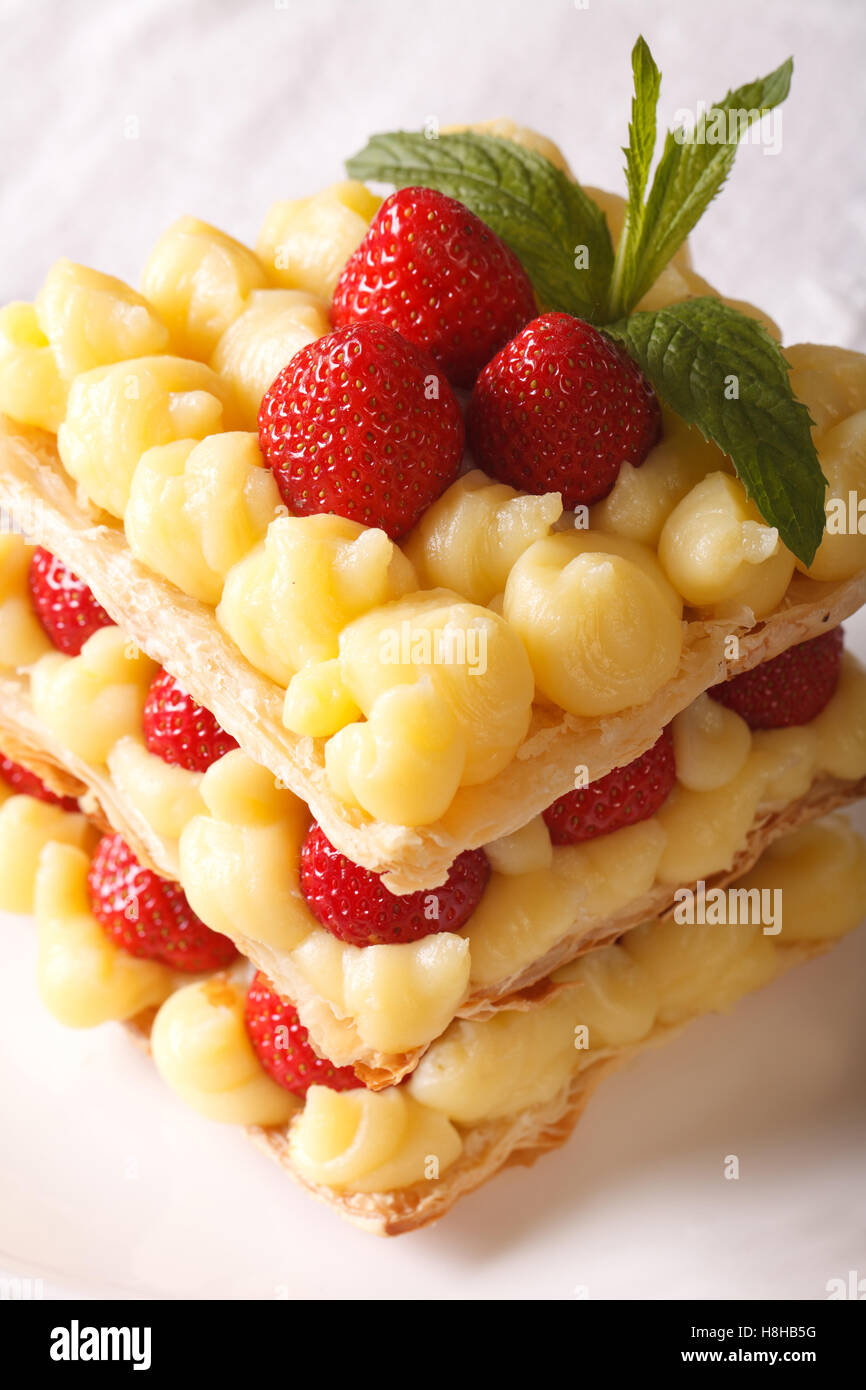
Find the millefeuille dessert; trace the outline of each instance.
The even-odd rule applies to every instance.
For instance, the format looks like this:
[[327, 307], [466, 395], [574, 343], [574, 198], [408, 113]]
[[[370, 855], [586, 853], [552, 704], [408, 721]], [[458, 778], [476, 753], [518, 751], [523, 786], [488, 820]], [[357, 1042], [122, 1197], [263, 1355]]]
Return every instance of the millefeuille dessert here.
[[[866, 357], [812, 344], [780, 350], [778, 328], [757, 308], [724, 298], [692, 270], [684, 239], [729, 172], [739, 133], [787, 95], [790, 63], [708, 111], [693, 131], [669, 134], [650, 188], [659, 76], [643, 40], [636, 45], [626, 200], [580, 187], [554, 145], [513, 125], [376, 137], [348, 165], [352, 181], [270, 210], [255, 253], [219, 230], [185, 217], [156, 243], [138, 291], [67, 260], [53, 266], [34, 302], [0, 310], [0, 507], [25, 536], [0, 536], [0, 745], [19, 784], [79, 801], [77, 814], [30, 794], [0, 807], [0, 830], [28, 844], [10, 906], [26, 905], [43, 840], [37, 883], [43, 993], [60, 1017], [80, 1026], [112, 1018], [153, 1024], [153, 1055], [170, 1084], [200, 1109], [251, 1125], [300, 1179], [364, 1225], [396, 1232], [432, 1219], [505, 1162], [565, 1137], [596, 1077], [627, 1051], [768, 978], [822, 941], [825, 924], [801, 924], [777, 943], [754, 931], [692, 945], [663, 921], [686, 895], [787, 866], [786, 844], [860, 866], [860, 845], [841, 829], [790, 832], [862, 795], [866, 782], [866, 674], [843, 648], [840, 622], [866, 598], [866, 537], [857, 502], [866, 466]], [[592, 990], [629, 989], [645, 941], [665, 958], [627, 1028], [593, 1020], [586, 1067], [558, 1031]], [[694, 994], [685, 1010], [667, 1007], [676, 951]], [[730, 138], [707, 138], [713, 115], [745, 117]], [[524, 1050], [536, 1084], [502, 1081]], [[383, 203], [360, 179], [397, 185]]]

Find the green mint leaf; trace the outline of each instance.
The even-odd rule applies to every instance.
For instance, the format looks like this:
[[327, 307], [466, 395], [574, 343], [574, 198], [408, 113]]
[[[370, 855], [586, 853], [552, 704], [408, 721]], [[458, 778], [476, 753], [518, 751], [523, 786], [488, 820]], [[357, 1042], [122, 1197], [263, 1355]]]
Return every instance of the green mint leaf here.
[[728, 93], [721, 102], [702, 113], [691, 132], [681, 127], [668, 133], [644, 210], [640, 234], [612, 296], [611, 317], [618, 317], [629, 312], [655, 281], [723, 185], [734, 162], [738, 142], [753, 122], [782, 102], [788, 94], [793, 67], [791, 58], [769, 75]]
[[397, 132], [373, 136], [365, 148], [346, 162], [347, 171], [352, 178], [390, 183], [398, 187], [424, 185], [459, 200], [495, 231], [520, 259], [544, 307], [564, 310], [596, 323], [604, 316], [613, 261], [612, 245], [604, 213], [578, 184], [540, 154], [503, 138], [471, 132], [441, 134], [433, 140], [420, 133]]
[[626, 174], [628, 194], [628, 218], [639, 221], [643, 212], [643, 200], [656, 143], [656, 111], [660, 90], [661, 74], [643, 37], [639, 37], [632, 53], [632, 63], [635, 93], [632, 102], [628, 147], [623, 152], [626, 157]]
[[626, 160], [625, 169], [628, 195], [625, 220], [617, 249], [612, 279], [611, 298], [615, 302], [619, 299], [622, 284], [632, 280], [635, 272], [635, 255], [642, 233], [644, 217], [644, 197], [656, 143], [656, 112], [660, 89], [661, 76], [645, 40], [640, 35], [632, 51], [632, 64], [634, 84], [628, 147], [623, 150]]
[[783, 542], [806, 566], [812, 562], [825, 526], [824, 500], [826, 483], [811, 439], [809, 410], [793, 396], [783, 352], [758, 321], [708, 296], [672, 304], [655, 312], [640, 312], [605, 328], [639, 364], [661, 398], [686, 422], [695, 425], [732, 459], [738, 475], [766, 523], [777, 528]]

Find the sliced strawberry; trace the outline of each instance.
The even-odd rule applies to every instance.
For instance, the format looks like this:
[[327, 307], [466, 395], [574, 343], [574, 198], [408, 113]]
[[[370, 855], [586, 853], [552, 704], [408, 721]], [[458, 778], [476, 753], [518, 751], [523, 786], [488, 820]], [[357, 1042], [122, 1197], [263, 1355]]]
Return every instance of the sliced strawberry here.
[[673, 788], [676, 776], [672, 734], [669, 725], [653, 746], [625, 767], [613, 769], [610, 773], [585, 787], [570, 791], [559, 797], [542, 813], [554, 845], [568, 845], [595, 839], [646, 819], [655, 814]]
[[340, 275], [333, 299], [332, 318], [337, 328], [352, 322], [378, 320], [399, 331], [403, 337], [429, 352], [454, 385], [471, 388], [480, 370], [537, 312], [532, 284], [515, 255], [486, 224], [455, 199], [428, 188], [411, 187], [398, 190], [383, 202], [366, 235]]
[[30, 561], [29, 586], [34, 608], [42, 626], [55, 647], [66, 655], [77, 656], [90, 636], [99, 629], [112, 625], [112, 620], [96, 600], [88, 586], [49, 551], [37, 546]]
[[371, 527], [382, 527], [393, 540], [405, 534], [457, 475], [463, 452], [464, 432], [461, 412], [450, 386], [432, 358], [384, 324], [369, 322], [343, 327], [300, 349], [264, 395], [259, 414], [259, 441], [264, 458], [273, 471], [284, 502], [294, 515], [334, 513]]
[[836, 690], [840, 676], [843, 646], [843, 629], [839, 627], [790, 648], [778, 656], [711, 688], [710, 696], [745, 719], [752, 729], [769, 729], [796, 726], [810, 722], [826, 707]]
[[170, 765], [178, 766], [190, 772], [205, 772], [213, 763], [238, 746], [237, 741], [220, 726], [212, 714], [193, 700], [164, 668], [156, 676], [150, 686], [143, 711], [143, 727], [145, 742], [149, 751]]
[[88, 876], [92, 912], [114, 943], [134, 956], [155, 960], [178, 971], [196, 973], [222, 969], [237, 957], [236, 947], [228, 938], [208, 928], [193, 912], [180, 885], [159, 876], [141, 865], [119, 834], [102, 837], [94, 854]]
[[40, 778], [26, 768], [4, 756], [0, 756], [0, 778], [18, 794], [29, 796], [49, 804], [55, 805], [66, 811], [75, 812], [79, 810], [78, 803], [75, 798], [68, 796], [60, 796], [49, 789]]
[[599, 501], [611, 491], [624, 461], [639, 467], [659, 438], [662, 420], [659, 403], [649, 382], [625, 353], [596, 328], [568, 314], [555, 312], [534, 319], [484, 368], [473, 390], [467, 421], [469, 441], [475, 461], [486, 473], [529, 493], [560, 492], [566, 510]]
[[463, 852], [453, 863], [446, 882], [439, 888], [396, 896], [386, 888], [378, 874], [358, 866], [335, 849], [320, 827], [314, 823], [307, 835], [301, 852], [301, 889], [316, 919], [339, 939], [359, 947], [413, 941], [441, 931], [460, 931], [479, 903], [491, 870], [486, 856], [480, 848]]
[[280, 998], [265, 975], [258, 971], [249, 986], [245, 1007], [245, 1022], [252, 1045], [265, 1071], [280, 1085], [299, 1097], [304, 1097], [312, 1085], [321, 1085], [337, 1091], [359, 1088], [363, 1085], [351, 1067], [338, 1067], [317, 1055], [309, 1042], [307, 1029], [302, 1025], [294, 1006]]

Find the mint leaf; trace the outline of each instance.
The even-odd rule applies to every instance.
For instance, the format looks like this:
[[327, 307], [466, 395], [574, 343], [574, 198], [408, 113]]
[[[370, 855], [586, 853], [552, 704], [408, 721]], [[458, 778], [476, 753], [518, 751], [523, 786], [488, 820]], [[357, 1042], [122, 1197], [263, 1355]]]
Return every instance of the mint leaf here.
[[789, 90], [794, 61], [789, 59], [769, 75], [728, 93], [720, 103], [703, 113], [690, 133], [681, 128], [667, 135], [662, 154], [639, 225], [639, 234], [628, 236], [631, 244], [621, 249], [622, 270], [611, 297], [611, 318], [626, 314], [650, 288], [723, 185], [734, 162], [738, 141], [753, 122], [785, 99]]
[[633, 280], [635, 271], [634, 256], [642, 234], [644, 215], [644, 195], [656, 144], [656, 112], [660, 89], [661, 76], [645, 40], [640, 35], [632, 51], [632, 64], [634, 84], [628, 147], [623, 150], [626, 160], [625, 168], [628, 196], [625, 220], [616, 255], [612, 279], [611, 298], [614, 303], [619, 300], [623, 283]]
[[[813, 560], [825, 525], [824, 502], [826, 483], [811, 439], [809, 410], [794, 398], [788, 378], [788, 365], [779, 347], [758, 321], [708, 296], [672, 304], [655, 312], [640, 312], [605, 328], [639, 364], [661, 398], [686, 422], [695, 425], [732, 459], [738, 475], [766, 523], [777, 528], [784, 544], [807, 566]], [[736, 380], [738, 398], [726, 398], [732, 380]]]
[[[520, 259], [544, 307], [564, 310], [597, 323], [605, 310], [613, 261], [612, 245], [604, 213], [579, 185], [541, 155], [504, 138], [472, 132], [441, 134], [435, 140], [411, 131], [374, 135], [365, 148], [346, 162], [347, 171], [352, 178], [385, 182], [400, 187], [419, 185], [432, 188], [459, 200], [495, 231]], [[576, 252], [585, 246], [587, 266], [576, 268]]]
[[640, 223], [643, 212], [643, 198], [656, 144], [656, 111], [660, 89], [661, 76], [643, 36], [639, 38], [632, 52], [632, 63], [635, 92], [632, 102], [628, 147], [623, 151], [626, 157], [626, 175], [628, 194], [627, 216], [632, 223]]

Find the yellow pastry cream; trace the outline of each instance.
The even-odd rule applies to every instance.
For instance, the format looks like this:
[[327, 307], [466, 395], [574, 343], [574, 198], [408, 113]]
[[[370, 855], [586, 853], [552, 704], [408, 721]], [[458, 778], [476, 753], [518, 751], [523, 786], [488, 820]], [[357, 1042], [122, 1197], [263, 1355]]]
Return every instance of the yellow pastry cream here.
[[29, 667], [42, 656], [53, 651], [52, 645], [38, 619], [31, 602], [28, 587], [28, 573], [33, 550], [20, 535], [8, 533], [0, 535], [0, 672], [12, 672]]
[[15, 794], [0, 778], [0, 910], [15, 913], [29, 913], [33, 910], [36, 876], [43, 848], [50, 843], [65, 844], [86, 851], [95, 843], [96, 836], [84, 815], [27, 795]]
[[244, 1026], [244, 987], [242, 981], [233, 975], [220, 975], [178, 988], [160, 1008], [150, 1035], [153, 1059], [163, 1079], [187, 1104], [209, 1118], [226, 1123], [276, 1125], [286, 1123], [299, 1105], [298, 1099], [267, 1076], [257, 1058]]
[[43, 849], [36, 878], [34, 907], [38, 933], [38, 955], [37, 974], [40, 996], [53, 1015], [70, 1027], [86, 1028], [103, 1022], [129, 1020], [147, 1009], [162, 1003], [179, 983], [179, 977], [163, 964], [134, 956], [113, 943], [92, 913], [87, 884], [89, 856], [76, 847], [54, 843]]

